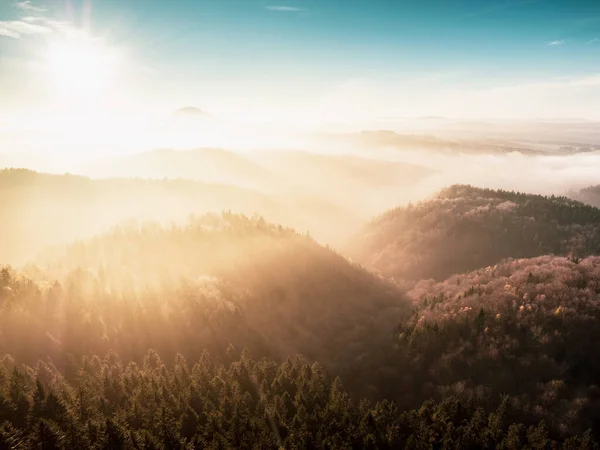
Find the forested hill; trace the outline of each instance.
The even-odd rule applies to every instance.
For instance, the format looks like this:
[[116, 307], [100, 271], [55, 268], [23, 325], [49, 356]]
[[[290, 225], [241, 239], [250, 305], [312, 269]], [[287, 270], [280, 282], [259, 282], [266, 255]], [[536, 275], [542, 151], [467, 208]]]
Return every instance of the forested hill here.
[[600, 185], [594, 185], [569, 194], [569, 197], [582, 202], [590, 205], [596, 207], [600, 208]]
[[0, 372], [0, 448], [251, 448], [432, 448], [592, 448], [600, 433], [600, 394], [594, 380], [600, 379], [600, 362], [593, 346], [599, 339], [600, 258], [541, 258], [507, 263], [437, 283], [423, 280], [406, 296], [394, 284], [372, 274], [294, 230], [240, 215], [222, 214], [197, 217], [184, 226], [141, 225], [116, 228], [111, 232], [50, 253], [35, 266], [0, 269]]
[[[593, 347], [600, 334], [600, 257], [583, 259], [550, 257], [508, 262], [440, 282], [422, 281], [411, 292], [413, 314], [407, 311], [407, 300], [394, 286], [347, 262], [344, 258], [289, 229], [237, 215], [199, 217], [187, 226], [126, 228], [71, 246], [60, 257], [18, 273], [7, 268], [0, 271], [0, 351], [5, 354], [0, 363], [0, 444], [12, 449], [43, 443], [45, 448], [61, 448], [62, 444], [79, 448], [245, 448], [256, 442], [263, 448], [426, 448], [442, 446], [452, 448], [554, 448], [594, 448], [594, 438], [600, 436], [600, 395], [594, 381], [600, 377], [600, 361]], [[309, 357], [284, 359], [300, 351]], [[381, 402], [357, 401], [366, 395]], [[330, 377], [339, 373], [344, 383]]]
[[346, 252], [359, 262], [388, 276], [411, 280], [432, 278], [440, 280], [452, 274], [463, 272], [494, 264], [508, 257], [522, 258], [549, 254], [562, 255], [573, 254], [583, 256], [600, 253], [600, 210], [565, 197], [551, 197], [504, 191], [477, 188], [466, 185], [456, 185], [443, 190], [430, 200], [389, 211], [371, 221], [364, 229], [349, 242]]
[[527, 411], [533, 421], [543, 420], [558, 433], [569, 433], [591, 427], [597, 435], [600, 431], [600, 392], [597, 385], [600, 375], [600, 356], [596, 348], [600, 335], [600, 257], [590, 257], [580, 261], [562, 257], [545, 256], [532, 259], [514, 260], [466, 274], [453, 276], [442, 282], [422, 281], [409, 293], [415, 302], [415, 310], [411, 319], [398, 325], [396, 337], [398, 367], [406, 376], [395, 387], [396, 393], [387, 392], [390, 399], [396, 397], [408, 402], [407, 392], [415, 404], [430, 397], [440, 398], [451, 394], [463, 398], [479, 397], [500, 400], [500, 394], [509, 394]]
[[299, 353], [316, 360], [335, 373], [344, 373], [389, 345], [394, 324], [411, 313], [409, 302], [395, 286], [350, 263], [343, 257], [292, 230], [240, 215], [224, 214], [202, 216], [181, 227], [152, 225], [119, 228], [91, 240], [81, 242], [50, 256], [37, 267], [30, 267], [27, 272], [33, 282], [10, 276], [3, 302], [14, 306], [14, 313], [0, 315], [0, 328], [6, 350], [29, 362], [52, 355], [57, 357], [65, 352], [75, 355], [102, 354], [114, 349], [127, 360], [140, 360], [148, 349], [153, 348], [166, 358], [172, 358], [177, 352], [194, 359], [206, 348], [212, 352], [223, 351], [230, 342], [237, 347], [249, 347], [256, 356], [267, 355], [279, 360]]
[[19, 264], [34, 258], [39, 251], [50, 245], [62, 245], [103, 232], [124, 221], [155, 220], [164, 223], [186, 221], [190, 214], [202, 214], [210, 212], [232, 211], [249, 215], [258, 214], [272, 221], [305, 230], [309, 230], [317, 238], [334, 235], [339, 236], [339, 222], [361, 225], [359, 219], [354, 214], [316, 197], [303, 194], [287, 194], [285, 200], [257, 191], [236, 186], [180, 179], [160, 180], [121, 178], [96, 179], [66, 174], [62, 175], [41, 173], [23, 169], [0, 170], [0, 234], [3, 238], [0, 248], [0, 263]]

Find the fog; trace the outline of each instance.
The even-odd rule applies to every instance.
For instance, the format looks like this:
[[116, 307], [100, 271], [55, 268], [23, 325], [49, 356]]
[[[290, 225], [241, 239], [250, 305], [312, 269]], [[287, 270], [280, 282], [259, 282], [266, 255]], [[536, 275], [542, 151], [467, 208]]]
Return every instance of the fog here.
[[410, 151], [394, 154], [393, 149], [389, 149], [384, 153], [391, 160], [426, 166], [436, 171], [436, 175], [420, 183], [419, 190], [426, 195], [451, 184], [470, 184], [481, 187], [512, 190], [549, 195], [562, 195], [572, 189], [579, 189], [600, 183], [600, 152], [559, 156], [551, 155], [534, 156], [521, 154], [516, 152], [502, 155], [434, 154], [424, 151]]
[[[0, 167], [26, 168], [55, 176], [22, 172], [0, 172], [0, 194], [3, 200], [2, 217], [12, 217], [2, 226], [11, 243], [3, 248], [4, 262], [22, 262], [33, 257], [42, 247], [62, 244], [99, 233], [124, 221], [147, 220], [182, 223], [190, 215], [227, 210], [258, 216], [311, 234], [318, 242], [337, 247], [373, 217], [391, 208], [426, 199], [442, 188], [456, 183], [533, 193], [559, 195], [600, 183], [600, 153], [591, 123], [489, 123], [455, 122], [434, 119], [364, 124], [285, 124], [223, 120], [189, 107], [177, 113], [148, 122], [105, 121], [104, 133], [83, 127], [74, 133], [59, 129], [18, 130], [5, 128], [0, 137], [6, 151], [0, 154]], [[458, 135], [470, 129], [473, 135], [467, 139]], [[64, 177], [65, 172], [82, 177]], [[52, 216], [60, 220], [45, 220]]]

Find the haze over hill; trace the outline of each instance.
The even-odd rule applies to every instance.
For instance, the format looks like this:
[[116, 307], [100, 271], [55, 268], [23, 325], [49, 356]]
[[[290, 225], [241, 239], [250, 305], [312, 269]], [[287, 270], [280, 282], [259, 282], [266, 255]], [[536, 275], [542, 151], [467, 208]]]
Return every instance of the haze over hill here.
[[600, 185], [595, 185], [586, 187], [578, 191], [571, 191], [567, 193], [569, 197], [595, 207], [600, 208]]
[[176, 450], [215, 449], [600, 450], [600, 282], [600, 77], [598, 63], [600, 2], [587, 0], [494, 0], [358, 1], [168, 0], [0, 0], [0, 450]]
[[370, 216], [401, 201], [407, 201], [420, 189], [419, 184], [435, 175], [434, 171], [422, 165], [351, 155], [333, 155], [290, 150], [258, 150], [242, 153], [223, 149], [201, 148], [189, 151], [157, 150], [109, 160], [84, 167], [78, 171], [95, 177], [112, 176], [154, 178], [183, 178], [229, 184], [259, 190], [285, 202], [288, 196], [315, 199], [315, 205], [330, 203], [330, 208], [345, 210], [365, 220]]
[[[159, 223], [119, 227], [104, 235], [48, 252], [26, 271], [39, 283], [27, 288], [15, 273], [6, 284], [11, 287], [3, 302], [25, 302], [20, 296], [32, 293], [37, 297], [22, 304], [24, 311], [6, 316], [4, 320], [21, 321], [35, 312], [35, 304], [48, 301], [44, 314], [52, 316], [62, 310], [69, 320], [47, 317], [39, 323], [40, 329], [28, 330], [31, 347], [16, 349], [22, 336], [12, 334], [26, 329], [13, 322], [4, 323], [7, 330], [15, 330], [4, 334], [4, 343], [18, 360], [33, 363], [51, 353], [59, 361], [67, 355], [81, 356], [81, 343], [86, 342], [85, 351], [103, 354], [111, 350], [130, 360], [141, 361], [148, 348], [153, 348], [167, 359], [179, 352], [188, 358], [197, 359], [205, 347], [215, 351], [224, 351], [230, 342], [239, 347], [248, 347], [256, 356], [267, 355], [279, 360], [300, 353], [323, 364], [335, 373], [347, 377], [369, 367], [365, 360], [375, 356], [371, 348], [387, 344], [396, 322], [409, 316], [411, 306], [404, 294], [392, 283], [385, 281], [350, 263], [343, 257], [290, 229], [234, 214], [200, 216], [181, 226], [162, 227]], [[90, 305], [78, 305], [76, 298], [94, 292], [100, 297]], [[360, 386], [348, 377], [348, 382], [365, 394], [368, 386]], [[97, 310], [91, 323], [87, 317], [89, 307]], [[153, 322], [162, 324], [153, 333], [149, 328]], [[65, 288], [51, 285], [55, 279]], [[165, 300], [159, 308], [154, 303]]]
[[357, 235], [350, 240], [347, 249], [348, 253], [358, 261], [389, 276], [414, 280], [432, 278], [439, 279], [458, 273], [497, 263], [508, 257], [529, 257], [552, 254], [557, 255], [573, 254], [579, 257], [600, 253], [600, 210], [563, 197], [546, 197], [512, 192], [483, 189], [462, 185], [457, 185], [443, 190], [432, 199], [413, 205], [393, 209], [375, 218]]
[[122, 222], [151, 220], [165, 223], [186, 221], [190, 215], [229, 210], [250, 215], [258, 214], [282, 224], [296, 227], [304, 232], [309, 232], [323, 240], [334, 242], [340, 240], [339, 223], [344, 222], [349, 232], [359, 226], [361, 219], [360, 215], [308, 194], [288, 192], [284, 197], [271, 196], [259, 191], [224, 184], [208, 183], [182, 179], [162, 180], [113, 178], [96, 180], [74, 175], [52, 175], [23, 170], [11, 169], [0, 171], [0, 201], [3, 205], [0, 214], [0, 232], [5, 239], [0, 252], [3, 263], [20, 263], [29, 260], [46, 247], [67, 243], [105, 231]]

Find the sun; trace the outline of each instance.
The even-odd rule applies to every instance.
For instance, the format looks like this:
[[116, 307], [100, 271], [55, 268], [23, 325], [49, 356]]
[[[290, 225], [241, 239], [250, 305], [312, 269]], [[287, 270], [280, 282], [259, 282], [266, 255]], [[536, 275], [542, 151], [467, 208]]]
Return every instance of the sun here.
[[45, 56], [46, 64], [49, 76], [54, 86], [59, 92], [61, 96], [80, 97], [94, 96], [99, 95], [109, 88], [114, 80], [116, 65], [116, 60], [114, 52], [87, 36], [78, 35], [53, 42], [48, 46]]

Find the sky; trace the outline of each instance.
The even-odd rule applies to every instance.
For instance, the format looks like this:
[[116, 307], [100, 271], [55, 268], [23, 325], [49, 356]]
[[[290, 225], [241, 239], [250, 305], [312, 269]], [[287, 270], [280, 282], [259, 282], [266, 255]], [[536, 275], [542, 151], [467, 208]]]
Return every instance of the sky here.
[[96, 124], [109, 119], [166, 114], [177, 108], [192, 105], [222, 117], [278, 121], [371, 120], [381, 117], [523, 118], [558, 117], [600, 119], [600, 7], [598, 0], [168, 0], [0, 0], [0, 127], [20, 123], [61, 125], [68, 116], [70, 127], [84, 127], [85, 118], [93, 117]]

